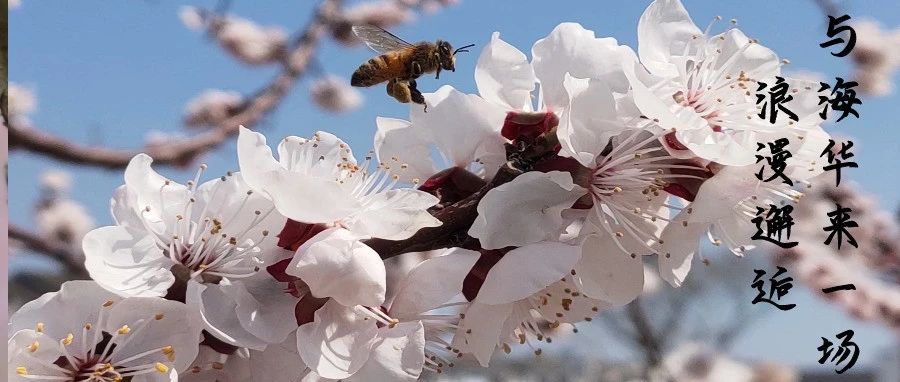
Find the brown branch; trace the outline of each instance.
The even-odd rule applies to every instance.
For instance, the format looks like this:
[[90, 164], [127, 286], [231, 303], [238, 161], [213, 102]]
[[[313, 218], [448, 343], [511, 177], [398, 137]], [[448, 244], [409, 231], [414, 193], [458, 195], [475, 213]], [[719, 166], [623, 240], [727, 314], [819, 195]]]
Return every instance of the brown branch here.
[[512, 180], [523, 172], [514, 168], [513, 164], [507, 163], [500, 168], [492, 180], [478, 191], [462, 200], [434, 212], [434, 216], [441, 221], [442, 225], [435, 227], [424, 228], [408, 239], [396, 241], [380, 239], [370, 239], [364, 242], [378, 253], [382, 259], [387, 259], [404, 253], [425, 251], [456, 246], [470, 238], [465, 234], [477, 217], [477, 205], [488, 191]]
[[658, 367], [662, 364], [662, 348], [656, 332], [652, 326], [641, 304], [641, 300], [639, 297], [626, 306], [626, 312], [633, 325], [636, 330], [638, 336], [637, 340], [643, 350], [648, 372]]
[[237, 133], [239, 125], [254, 126], [279, 105], [289, 90], [305, 72], [314, 54], [319, 41], [328, 31], [328, 24], [339, 14], [340, 0], [326, 0], [318, 9], [313, 19], [296, 40], [294, 46], [286, 57], [282, 72], [241, 106], [235, 114], [208, 131], [188, 139], [164, 145], [149, 145], [137, 150], [113, 149], [102, 147], [81, 145], [39, 130], [19, 127], [9, 124], [9, 149], [23, 149], [66, 162], [112, 169], [125, 167], [133, 156], [142, 152], [152, 156], [156, 164], [183, 166], [188, 164], [199, 155], [218, 146]]
[[72, 279], [87, 279], [89, 278], [84, 266], [78, 259], [81, 258], [81, 254], [74, 252], [67, 246], [59, 244], [17, 226], [10, 224], [8, 228], [9, 239], [20, 243], [27, 249], [51, 258], [63, 266]]

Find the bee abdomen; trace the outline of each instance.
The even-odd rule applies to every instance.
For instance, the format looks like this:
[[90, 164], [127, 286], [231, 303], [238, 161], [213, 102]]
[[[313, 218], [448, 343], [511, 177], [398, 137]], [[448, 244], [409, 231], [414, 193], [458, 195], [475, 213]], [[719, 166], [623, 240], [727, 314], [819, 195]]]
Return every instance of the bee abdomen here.
[[395, 77], [394, 71], [390, 64], [389, 59], [386, 55], [382, 55], [373, 58], [361, 65], [353, 74], [351, 78], [351, 85], [359, 87], [368, 87], [388, 80]]

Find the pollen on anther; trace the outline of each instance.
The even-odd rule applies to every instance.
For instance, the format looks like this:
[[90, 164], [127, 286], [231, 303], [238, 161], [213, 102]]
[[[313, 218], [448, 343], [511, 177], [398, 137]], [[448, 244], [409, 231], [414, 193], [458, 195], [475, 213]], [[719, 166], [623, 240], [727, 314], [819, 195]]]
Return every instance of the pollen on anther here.
[[44, 331], [44, 323], [42, 322], [38, 322], [36, 325], [36, 332], [40, 333]]
[[162, 348], [162, 353], [166, 356], [169, 361], [174, 362], [175, 360], [175, 352], [172, 346], [166, 346]]
[[108, 307], [112, 305], [113, 305], [114, 302], [111, 300], [107, 300], [101, 305], [104, 307]]
[[39, 348], [40, 344], [38, 341], [35, 341], [29, 345], [27, 349], [28, 349], [28, 351], [32, 353], [36, 352]]
[[155, 364], [155, 368], [158, 372], [162, 373], [166, 373], [169, 371], [169, 367], [162, 363], [158, 362]]
[[28, 370], [24, 367], [20, 366], [21, 367], [17, 367], [16, 370], [17, 375], [24, 376], [28, 374], [27, 371]]
[[71, 344], [73, 342], [74, 336], [72, 333], [68, 333], [64, 339], [63, 337], [62, 343], [67, 346]]
[[119, 334], [124, 335], [130, 333], [131, 330], [129, 326], [128, 325], [124, 325], [118, 329], [117, 332]]

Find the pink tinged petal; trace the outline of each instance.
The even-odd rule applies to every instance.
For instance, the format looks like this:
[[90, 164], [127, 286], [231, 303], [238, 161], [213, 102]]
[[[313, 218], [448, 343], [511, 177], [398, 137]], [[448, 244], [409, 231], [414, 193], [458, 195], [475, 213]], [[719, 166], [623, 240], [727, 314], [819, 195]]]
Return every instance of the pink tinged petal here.
[[[8, 335], [26, 329], [37, 330], [39, 325], [43, 333], [58, 341], [66, 337], [68, 333], [81, 333], [84, 324], [89, 322], [96, 323], [101, 306], [108, 301], [115, 303], [121, 301], [121, 297], [105, 290], [93, 281], [78, 280], [64, 282], [61, 286], [59, 291], [46, 293], [36, 299], [25, 304], [9, 317], [8, 326]], [[80, 348], [85, 347], [81, 336], [74, 336], [73, 348]], [[96, 343], [90, 343], [85, 346], [93, 347]]]
[[425, 362], [424, 350], [425, 346], [424, 329], [420, 321], [398, 323], [393, 328], [385, 327], [378, 330], [378, 336], [374, 343], [368, 360], [363, 367], [347, 380], [352, 381], [417, 381], [421, 373]]
[[402, 164], [409, 166], [398, 173], [404, 182], [412, 182], [414, 178], [423, 181], [438, 172], [431, 157], [431, 142], [430, 138], [424, 129], [413, 127], [410, 122], [400, 119], [377, 117], [376, 122], [377, 129], [374, 140], [374, 146], [379, 162], [391, 163], [393, 158], [397, 158]]
[[291, 219], [306, 223], [322, 223], [329, 224], [347, 217], [360, 208], [361, 204], [341, 186], [339, 182], [331, 179], [316, 178], [281, 170], [267, 172], [261, 176], [264, 193], [270, 196], [277, 210], [283, 215]]
[[[180, 302], [156, 298], [138, 297], [125, 299], [110, 306], [103, 328], [97, 328], [112, 334], [127, 324], [132, 329], [128, 334], [130, 339], [126, 342], [120, 338], [116, 343], [116, 347], [112, 353], [111, 362], [119, 366], [132, 367], [146, 364], [146, 358], [123, 363], [120, 361], [145, 351], [171, 346], [174, 351], [173, 358], [168, 366], [177, 371], [184, 371], [192, 362], [198, 353], [202, 327], [194, 317], [193, 307]], [[140, 327], [136, 326], [142, 320], [147, 323]]]
[[452, 347], [464, 353], [473, 355], [482, 367], [488, 367], [491, 357], [499, 342], [504, 324], [512, 311], [513, 303], [494, 305], [482, 304], [473, 302], [465, 311], [465, 318], [460, 320], [459, 327], [451, 343]]
[[263, 192], [264, 179], [263, 175], [269, 172], [281, 169], [283, 168], [273, 156], [271, 148], [267, 145], [265, 136], [259, 133], [250, 130], [242, 126], [240, 130], [237, 142], [237, 149], [239, 165], [245, 181], [255, 190]]
[[379, 306], [384, 302], [386, 287], [386, 271], [380, 256], [373, 250], [361, 242], [350, 232], [341, 228], [332, 228], [317, 235], [300, 247], [288, 268], [287, 273], [300, 278], [307, 283], [313, 296], [318, 297], [331, 297], [342, 305], [349, 306], [361, 305], [372, 307]]
[[672, 222], [663, 230], [661, 238], [664, 242], [658, 254], [658, 265], [660, 277], [674, 287], [680, 287], [690, 271], [692, 258], [699, 250], [699, 241], [700, 235], [704, 234], [709, 227], [709, 223], [690, 223], [686, 225], [682, 224], [687, 218], [686, 208], [674, 218]]
[[574, 202], [586, 192], [583, 188], [574, 184], [568, 172], [552, 171], [547, 173], [537, 172], [529, 172], [521, 175], [510, 182], [490, 190], [477, 206], [478, 216], [468, 232], [472, 236], [479, 239], [484, 249], [496, 249], [508, 246], [518, 246], [557, 238], [565, 230], [564, 221], [561, 215], [562, 211], [571, 207]]
[[610, 138], [624, 130], [625, 126], [617, 121], [616, 102], [610, 89], [601, 81], [593, 79], [575, 78], [566, 72], [563, 85], [568, 97], [568, 102], [560, 117], [557, 133], [561, 146], [560, 155], [572, 157], [585, 166], [592, 166], [596, 157], [602, 152]]
[[711, 222], [732, 215], [735, 207], [742, 201], [756, 194], [761, 182], [755, 175], [759, 167], [751, 165], [742, 167], [726, 166], [700, 186], [699, 190], [691, 206], [691, 214], [687, 216], [687, 221], [692, 223], [699, 222]]
[[678, 131], [688, 128], [706, 127], [707, 123], [694, 112], [674, 114], [666, 103], [655, 94], [650, 88], [660, 86], [660, 83], [670, 81], [670, 80], [655, 76], [646, 71], [640, 62], [625, 59], [622, 63], [623, 72], [626, 77], [631, 88], [631, 93], [634, 104], [642, 114], [664, 129], [669, 130], [674, 129]]
[[531, 93], [534, 89], [536, 80], [533, 70], [524, 53], [499, 38], [499, 32], [493, 32], [491, 41], [481, 52], [475, 70], [475, 82], [481, 96], [488, 101], [494, 102], [515, 110], [529, 110], [532, 106]]
[[572, 270], [581, 256], [581, 247], [556, 242], [542, 242], [514, 249], [504, 255], [490, 270], [479, 292], [475, 301], [481, 304], [504, 304], [527, 298], [561, 278]]
[[149, 235], [135, 236], [135, 232], [119, 226], [107, 226], [90, 231], [83, 239], [82, 246], [85, 256], [85, 267], [92, 278], [105, 289], [125, 297], [139, 296], [143, 297], [164, 296], [175, 279], [170, 270], [173, 263], [163, 252]]
[[464, 279], [479, 257], [479, 252], [458, 248], [447, 250], [446, 254], [423, 261], [410, 270], [406, 277], [399, 285], [397, 294], [393, 300], [389, 312], [390, 316], [398, 318], [411, 317], [435, 309], [461, 293]]
[[438, 149], [449, 162], [449, 167], [455, 166], [465, 168], [473, 161], [485, 155], [504, 152], [503, 145], [505, 141], [499, 133], [506, 115], [505, 108], [487, 101], [477, 95], [461, 93], [450, 86], [445, 85], [433, 93], [424, 94], [428, 109], [427, 113], [419, 107], [412, 108], [410, 117], [412, 125], [416, 128], [425, 129]]
[[642, 257], [621, 252], [610, 236], [590, 235], [583, 241], [582, 248], [583, 253], [579, 263], [576, 267], [576, 273], [581, 281], [582, 290], [586, 295], [606, 301], [615, 305], [623, 305], [630, 302], [640, 295], [643, 289], [644, 273]]
[[232, 286], [225, 284], [201, 284], [194, 281], [188, 281], [185, 303], [198, 308], [199, 318], [203, 324], [204, 329], [221, 341], [234, 346], [260, 350], [266, 347], [267, 343], [253, 334], [243, 327], [236, 314], [237, 304], [232, 295], [225, 293], [224, 289]]
[[674, 76], [678, 74], [676, 68], [670, 64], [670, 57], [687, 53], [687, 46], [695, 36], [703, 35], [701, 30], [694, 24], [687, 11], [679, 0], [656, 0], [643, 13], [638, 24], [638, 50], [641, 60], [646, 67], [655, 74], [667, 76]]
[[297, 348], [302, 359], [311, 369], [321, 377], [333, 379], [344, 379], [356, 373], [369, 360], [372, 349], [375, 344], [378, 332], [374, 321], [354, 312], [353, 308], [347, 308], [335, 300], [331, 300], [315, 313], [315, 321], [300, 326], [297, 331]]
[[627, 89], [627, 82], [621, 71], [622, 61], [627, 56], [636, 62], [636, 57], [629, 47], [619, 46], [615, 38], [596, 38], [594, 32], [586, 29], [576, 23], [561, 23], [548, 36], [536, 42], [532, 48], [533, 66], [535, 74], [540, 81], [542, 102], [546, 108], [556, 108], [564, 106], [567, 102], [566, 92], [563, 86], [564, 75], [568, 72], [574, 77], [583, 78], [592, 78], [601, 80], [614, 91], [623, 92]]
[[364, 197], [362, 200], [363, 210], [353, 216], [348, 226], [349, 230], [361, 237], [373, 237], [391, 240], [402, 240], [408, 238], [422, 228], [440, 226], [442, 222], [430, 214], [427, 209], [438, 203], [439, 199], [433, 195], [413, 189], [393, 189]]

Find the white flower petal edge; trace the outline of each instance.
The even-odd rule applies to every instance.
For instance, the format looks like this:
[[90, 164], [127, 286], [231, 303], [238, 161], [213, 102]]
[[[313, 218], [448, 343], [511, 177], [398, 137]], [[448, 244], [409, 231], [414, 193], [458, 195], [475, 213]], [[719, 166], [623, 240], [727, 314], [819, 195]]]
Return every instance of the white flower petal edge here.
[[563, 224], [562, 211], [570, 207], [578, 198], [586, 193], [585, 189], [574, 184], [570, 175], [564, 172], [554, 171], [548, 173], [530, 172], [520, 175], [510, 182], [490, 190], [478, 204], [478, 216], [469, 231], [470, 235], [479, 239], [484, 249], [495, 249], [510, 246], [519, 246], [557, 238], [566, 229]]
[[559, 280], [573, 269], [581, 256], [581, 247], [555, 242], [541, 242], [514, 249], [505, 254], [490, 271], [479, 291], [475, 301], [482, 304], [496, 305], [508, 303], [527, 298]]
[[610, 237], [593, 234], [587, 237], [582, 244], [583, 251], [587, 252], [581, 258], [576, 270], [581, 282], [581, 289], [587, 295], [617, 305], [623, 305], [630, 302], [640, 295], [643, 290], [644, 274], [642, 256], [633, 256], [622, 252]]
[[475, 81], [481, 97], [487, 100], [504, 106], [512, 110], [530, 110], [533, 104], [531, 94], [535, 87], [536, 79], [534, 72], [524, 53], [499, 38], [499, 32], [494, 32], [491, 37], [491, 42], [481, 51], [475, 70]]
[[345, 229], [333, 228], [319, 233], [301, 246], [285, 272], [291, 275], [297, 276], [307, 283], [313, 296], [321, 298], [330, 297], [345, 306], [359, 305], [373, 307], [379, 306], [384, 302], [386, 290], [386, 273], [383, 261], [375, 251], [359, 241], [357, 237]]
[[479, 252], [458, 248], [453, 248], [448, 250], [442, 255], [423, 261], [410, 270], [405, 279], [401, 281], [396, 295], [391, 304], [390, 311], [391, 315], [398, 317], [411, 316], [437, 308], [457, 295], [462, 291], [464, 280], [469, 271], [479, 258]]
[[361, 369], [369, 359], [372, 349], [375, 345], [378, 332], [373, 320], [366, 320], [364, 316], [356, 313], [352, 309], [341, 305], [336, 300], [332, 300], [316, 311], [314, 321], [300, 326], [297, 332], [297, 345], [299, 353], [304, 362], [316, 373], [321, 377], [333, 379], [343, 379], [349, 377]]

